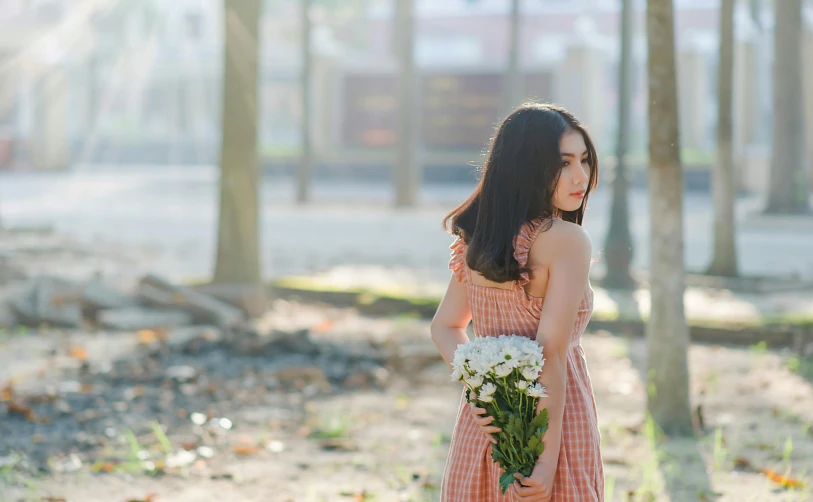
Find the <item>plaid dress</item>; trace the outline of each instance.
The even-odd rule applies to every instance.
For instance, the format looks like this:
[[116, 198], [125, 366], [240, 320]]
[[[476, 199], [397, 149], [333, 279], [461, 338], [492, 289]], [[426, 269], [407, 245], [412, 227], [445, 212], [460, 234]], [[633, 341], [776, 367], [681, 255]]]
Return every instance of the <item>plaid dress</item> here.
[[[567, 357], [567, 379], [560, 451], [551, 502], [591, 502], [604, 500], [604, 480], [596, 409], [584, 353], [580, 341], [593, 309], [593, 292], [589, 285], [585, 289], [571, 337], [571, 342]], [[441, 488], [440, 502], [509, 502], [509, 497], [500, 493], [499, 480], [502, 470], [491, 458], [491, 442], [474, 422], [467, 407], [465, 392], [462, 392], [457, 419], [450, 446]], [[524, 287], [529, 281], [529, 274], [525, 273], [508, 290], [471, 284], [471, 272], [465, 264], [466, 245], [462, 239], [458, 239], [451, 245], [451, 258], [449, 266], [457, 280], [466, 285], [475, 336], [498, 336], [504, 334], [516, 334], [535, 339], [543, 300], [526, 294]], [[515, 238], [514, 255], [521, 267], [526, 266], [531, 245], [542, 228], [545, 221], [538, 219], [526, 223]]]

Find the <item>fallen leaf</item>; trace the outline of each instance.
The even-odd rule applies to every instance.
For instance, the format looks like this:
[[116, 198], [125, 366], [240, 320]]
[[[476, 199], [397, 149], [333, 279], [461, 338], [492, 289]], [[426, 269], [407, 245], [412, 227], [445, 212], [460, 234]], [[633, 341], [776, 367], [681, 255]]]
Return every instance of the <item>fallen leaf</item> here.
[[252, 455], [257, 453], [261, 449], [255, 445], [240, 444], [238, 445], [234, 445], [232, 449], [236, 454], [241, 455]]
[[16, 415], [21, 417], [31, 422], [37, 422], [37, 417], [33, 410], [29, 407], [25, 405], [18, 403], [14, 401], [9, 401], [7, 405], [7, 411], [8, 415], [12, 416]]
[[742, 457], [738, 457], [734, 459], [734, 465], [735, 469], [745, 471], [749, 471], [753, 472], [755, 470], [749, 460]]
[[84, 394], [88, 394], [92, 393], [94, 388], [92, 384], [89, 384], [85, 383], [80, 385], [80, 392]]
[[67, 502], [67, 500], [63, 497], [47, 496], [49, 497], [44, 497], [40, 499], [41, 501], [42, 502]]
[[157, 499], [157, 494], [152, 493], [145, 496], [147, 497], [136, 499], [128, 499], [127, 502], [153, 502]]
[[11, 384], [7, 384], [0, 392], [0, 402], [12, 401], [14, 392]]
[[365, 502], [368, 500], [372, 499], [372, 494], [371, 494], [365, 490], [361, 491], [363, 492], [354, 495], [353, 499], [359, 502]]
[[329, 319], [324, 319], [315, 325], [312, 329], [313, 332], [320, 333], [324, 333], [329, 331], [333, 328], [334, 322]]
[[170, 300], [172, 304], [177, 305], [183, 305], [186, 303], [186, 299], [184, 294], [180, 292], [177, 292], [173, 293]]
[[334, 451], [355, 451], [359, 449], [352, 440], [344, 438], [326, 438], [319, 441], [320, 446], [323, 450]]
[[143, 344], [150, 344], [158, 340], [162, 339], [164, 338], [160, 337], [157, 330], [149, 329], [144, 329], [137, 332], [138, 343]]
[[785, 488], [802, 488], [806, 485], [804, 482], [782, 475], [771, 469], [759, 469], [767, 478], [773, 482], [778, 484]]
[[85, 349], [80, 347], [74, 347], [69, 350], [69, 356], [76, 359], [80, 361], [87, 361], [88, 357], [87, 353]]
[[198, 446], [197, 442], [184, 442], [180, 445], [183, 449], [188, 450], [193, 450], [197, 448]]
[[356, 501], [361, 502], [366, 502], [373, 499], [373, 495], [365, 490], [361, 492], [357, 492], [343, 491], [338, 494], [344, 497], [349, 497]]
[[112, 472], [116, 469], [115, 465], [109, 462], [96, 462], [91, 467], [92, 472], [103, 472], [108, 473]]

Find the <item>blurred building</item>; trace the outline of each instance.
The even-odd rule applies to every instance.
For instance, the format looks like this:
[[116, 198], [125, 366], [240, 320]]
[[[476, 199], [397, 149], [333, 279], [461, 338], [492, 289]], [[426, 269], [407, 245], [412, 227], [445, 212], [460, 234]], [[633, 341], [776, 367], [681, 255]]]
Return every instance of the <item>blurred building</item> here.
[[[0, 165], [53, 170], [81, 164], [115, 164], [212, 163], [217, 161], [222, 57], [222, 1], [177, 0], [5, 0], [0, 13]], [[509, 39], [508, 0], [417, 0], [415, 53], [420, 73], [417, 87], [422, 114], [420, 125], [421, 161], [427, 166], [460, 166], [477, 159], [497, 120], [506, 113], [502, 98]], [[316, 6], [312, 12], [314, 147], [321, 164], [378, 166], [389, 162], [389, 148], [395, 143], [395, 66], [391, 41], [393, 4], [383, 0], [347, 0], [330, 9]], [[575, 111], [591, 129], [604, 155], [614, 150], [618, 46], [619, 0], [524, 0], [520, 38], [520, 64], [526, 97], [559, 102]], [[718, 0], [676, 0], [681, 132], [684, 160], [690, 169], [706, 170], [712, 159], [715, 137]], [[262, 21], [261, 142], [263, 156], [269, 165], [290, 165], [298, 152], [300, 52], [298, 0], [267, 0]], [[735, 135], [746, 188], [759, 189], [767, 172], [771, 107], [772, 11], [768, 2], [756, 13], [741, 1], [736, 14]], [[646, 53], [644, 0], [635, 0], [637, 14], [634, 38], [633, 160], [643, 166], [646, 149]], [[805, 72], [813, 83], [813, 13], [809, 12]], [[813, 124], [813, 96], [807, 100], [809, 123]], [[806, 84], [806, 91], [813, 95], [813, 84]]]

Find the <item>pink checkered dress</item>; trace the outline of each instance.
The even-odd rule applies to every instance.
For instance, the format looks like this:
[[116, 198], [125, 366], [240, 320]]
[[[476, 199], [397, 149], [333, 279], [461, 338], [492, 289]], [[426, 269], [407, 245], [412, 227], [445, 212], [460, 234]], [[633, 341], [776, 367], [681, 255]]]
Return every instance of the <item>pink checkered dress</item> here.
[[[593, 309], [593, 290], [587, 285], [573, 330], [567, 360], [567, 380], [561, 446], [551, 502], [591, 502], [604, 500], [604, 480], [596, 409], [584, 353], [580, 341]], [[509, 497], [500, 493], [498, 480], [503, 471], [491, 458], [491, 442], [472, 420], [463, 392], [461, 396], [457, 421], [454, 429], [441, 488], [440, 502], [509, 502]], [[475, 336], [498, 336], [502, 334], [516, 334], [535, 339], [543, 300], [528, 295], [523, 287], [530, 281], [527, 272], [510, 289], [499, 289], [471, 284], [470, 273], [465, 260], [466, 246], [461, 238], [451, 245], [452, 254], [449, 266], [458, 280], [467, 286]], [[531, 245], [543, 226], [542, 219], [525, 223], [516, 238], [514, 255], [522, 268], [526, 265]]]

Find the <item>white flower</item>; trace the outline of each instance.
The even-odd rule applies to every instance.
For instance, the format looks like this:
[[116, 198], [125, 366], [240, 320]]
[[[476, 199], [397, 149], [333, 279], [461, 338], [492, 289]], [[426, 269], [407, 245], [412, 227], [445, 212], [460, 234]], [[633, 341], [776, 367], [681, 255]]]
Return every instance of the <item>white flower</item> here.
[[466, 380], [468, 381], [467, 382], [472, 389], [476, 389], [482, 385], [484, 380], [482, 375], [475, 375]]
[[482, 386], [479, 393], [478, 392], [478, 396], [482, 397], [485, 396], [490, 396], [496, 392], [497, 388], [493, 383], [489, 382]]
[[478, 400], [482, 402], [488, 403], [493, 401], [493, 396], [487, 395], [489, 396], [478, 396]]
[[529, 396], [538, 398], [549, 397], [546, 393], [546, 389], [537, 382], [533, 385], [529, 387], [527, 391]]
[[474, 373], [475, 374], [484, 376], [488, 374], [491, 370], [491, 366], [484, 361], [478, 359], [471, 361], [469, 366]]
[[538, 368], [533, 366], [529, 366], [522, 369], [521, 371], [524, 378], [531, 381], [537, 380], [540, 372]]
[[458, 345], [455, 351], [452, 367], [452, 381], [461, 381], [470, 389], [483, 396], [482, 402], [492, 402], [500, 384], [495, 382], [511, 376], [515, 369], [518, 370], [517, 381], [508, 388], [501, 390], [510, 394], [525, 394], [540, 397], [545, 395], [544, 389], [536, 383], [544, 363], [542, 348], [536, 341], [524, 336], [513, 335], [479, 336], [466, 343]]
[[496, 373], [498, 377], [502, 378], [506, 377], [512, 373], [513, 369], [514, 368], [504, 363], [499, 365], [495, 368], [495, 373]]
[[507, 343], [505, 347], [504, 346], [502, 350], [500, 356], [502, 361], [512, 361], [517, 362], [522, 355], [518, 347], [514, 344]]

